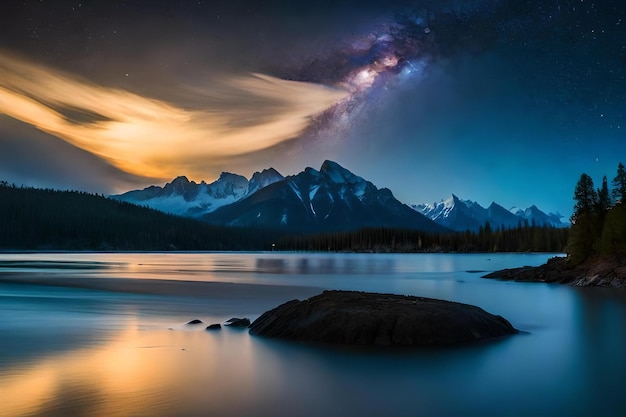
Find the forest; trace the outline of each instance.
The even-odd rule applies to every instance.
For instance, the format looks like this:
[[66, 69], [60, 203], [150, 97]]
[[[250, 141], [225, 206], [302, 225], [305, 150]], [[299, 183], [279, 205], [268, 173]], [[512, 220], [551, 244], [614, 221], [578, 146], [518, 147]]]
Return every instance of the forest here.
[[566, 250], [572, 264], [576, 265], [597, 257], [626, 259], [626, 207], [624, 203], [626, 196], [626, 172], [623, 164], [619, 163], [616, 175], [612, 181], [613, 189], [609, 191], [607, 176], [603, 177], [601, 188], [595, 188], [591, 177], [585, 173], [581, 174], [574, 191], [574, 197], [575, 203], [571, 229]]
[[520, 223], [517, 227], [492, 229], [488, 223], [477, 232], [431, 234], [413, 230], [388, 228], [366, 229], [350, 232], [314, 234], [287, 234], [279, 231], [209, 225], [198, 220], [170, 215], [151, 209], [110, 199], [105, 196], [76, 191], [64, 191], [19, 187], [0, 180], [0, 250], [82, 250], [105, 251], [185, 251], [194, 250], [227, 251], [257, 250], [266, 251], [365, 252], [559, 252], [564, 250], [568, 237], [568, 229], [524, 225]]
[[364, 229], [353, 232], [329, 233], [314, 235], [294, 235], [285, 237], [279, 240], [277, 247], [281, 250], [332, 252], [387, 252], [404, 253], [427, 252], [458, 252], [462, 253], [479, 252], [562, 252], [566, 246], [569, 230], [565, 228], [542, 227], [519, 224], [516, 228], [506, 228], [492, 229], [487, 222], [477, 233], [469, 231], [432, 234], [414, 230], [386, 228], [374, 229]]
[[104, 196], [75, 191], [64, 191], [19, 187], [0, 181], [0, 250], [82, 250], [115, 251], [218, 250], [257, 250], [270, 247], [264, 245], [269, 235], [262, 231], [214, 226], [191, 219], [170, 215], [151, 209], [113, 200]]

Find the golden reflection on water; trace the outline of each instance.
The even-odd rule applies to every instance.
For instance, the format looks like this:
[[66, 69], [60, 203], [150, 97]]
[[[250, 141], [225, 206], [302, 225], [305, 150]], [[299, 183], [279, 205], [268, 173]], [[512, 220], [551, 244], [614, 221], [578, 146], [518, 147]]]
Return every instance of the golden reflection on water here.
[[32, 414], [38, 410], [40, 405], [45, 399], [50, 397], [54, 389], [55, 371], [44, 364], [44, 366], [39, 366], [30, 370], [26, 376], [21, 373], [10, 375], [5, 375], [0, 382], [0, 393], [2, 393], [4, 413], [8, 416], [13, 415], [19, 415]]
[[[0, 371], [0, 391], [2, 399], [1, 416], [76, 416], [109, 417], [139, 415], [177, 415], [191, 402], [209, 407], [230, 403], [229, 396], [252, 389], [244, 381], [254, 381], [249, 335], [244, 331], [224, 329], [217, 333], [206, 332], [203, 325], [198, 329], [190, 329], [180, 325], [170, 329], [141, 329], [136, 322], [132, 322], [120, 332], [101, 345], [56, 354]], [[224, 343], [230, 344], [228, 350], [223, 347]], [[240, 340], [228, 342], [228, 338]]]
[[[303, 417], [359, 415], [433, 415], [450, 416], [519, 415], [589, 415], [626, 416], [622, 379], [626, 372], [622, 346], [626, 346], [626, 292], [614, 290], [585, 289], [483, 280], [468, 270], [484, 270], [533, 263], [527, 255], [475, 255], [381, 255], [352, 266], [357, 256], [338, 254], [335, 260], [325, 256], [280, 255], [204, 254], [82, 254], [0, 255], [0, 271], [12, 280], [21, 273], [25, 281], [43, 276], [51, 282], [63, 279], [68, 288], [6, 283], [0, 293], [0, 347], [0, 417], [107, 417], [294, 416]], [[506, 317], [525, 333], [491, 343], [449, 349], [383, 354], [377, 351], [330, 350], [249, 336], [245, 329], [228, 329], [212, 332], [182, 324], [196, 316], [211, 324], [238, 314], [253, 316], [292, 298], [306, 298], [307, 287], [286, 287], [294, 284], [333, 288], [342, 287], [419, 295], [470, 303]], [[137, 276], [138, 280], [119, 280], [106, 288], [123, 292], [104, 291], [96, 283]], [[149, 277], [169, 279], [156, 290]], [[171, 284], [173, 279], [220, 282], [212, 284], [188, 282]], [[277, 283], [286, 285], [242, 285], [256, 280], [258, 284]], [[441, 265], [435, 268], [434, 258], [441, 258]], [[346, 268], [359, 273], [344, 274]]]

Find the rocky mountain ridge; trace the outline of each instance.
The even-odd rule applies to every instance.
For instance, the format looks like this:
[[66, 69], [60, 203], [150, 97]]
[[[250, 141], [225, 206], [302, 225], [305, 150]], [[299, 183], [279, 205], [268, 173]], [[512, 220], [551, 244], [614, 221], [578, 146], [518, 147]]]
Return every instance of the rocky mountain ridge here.
[[563, 227], [559, 214], [546, 214], [534, 205], [524, 210], [518, 209], [508, 210], [494, 202], [487, 209], [472, 200], [462, 200], [455, 195], [437, 203], [408, 206], [397, 200], [388, 188], [378, 189], [375, 185], [332, 161], [326, 160], [319, 171], [308, 167], [298, 174], [285, 177], [273, 168], [254, 173], [250, 179], [238, 174], [223, 172], [218, 179], [211, 183], [189, 181], [187, 177], [181, 175], [163, 186], [152, 186], [111, 197], [115, 199], [156, 209], [167, 213], [196, 218], [215, 224], [224, 225], [265, 227], [297, 231], [320, 231], [351, 230], [366, 227], [397, 227], [423, 230], [432, 232], [478, 230], [489, 222], [492, 229], [502, 227], [509, 228], [524, 225]]
[[463, 200], [453, 194], [447, 199], [430, 204], [421, 204], [411, 206], [416, 210], [435, 222], [456, 231], [477, 231], [488, 222], [491, 228], [511, 228], [519, 225], [559, 227], [565, 227], [569, 225], [561, 221], [562, 216], [557, 213], [546, 214], [534, 205], [524, 210], [515, 208], [510, 211], [493, 201], [486, 209], [476, 202], [469, 200]]

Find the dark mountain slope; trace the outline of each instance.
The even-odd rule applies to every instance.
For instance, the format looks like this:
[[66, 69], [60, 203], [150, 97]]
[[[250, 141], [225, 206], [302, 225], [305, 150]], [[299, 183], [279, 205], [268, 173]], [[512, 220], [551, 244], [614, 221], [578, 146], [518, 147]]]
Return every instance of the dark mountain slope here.
[[413, 229], [434, 232], [443, 232], [449, 230], [440, 226], [396, 199], [388, 188], [379, 189], [370, 182], [359, 177], [332, 161], [325, 161], [319, 171], [308, 167], [297, 175], [288, 177], [261, 189], [249, 197], [205, 215], [201, 218], [212, 224], [261, 227], [296, 232], [320, 232], [350, 230], [355, 230], [367, 227], [393, 227]]

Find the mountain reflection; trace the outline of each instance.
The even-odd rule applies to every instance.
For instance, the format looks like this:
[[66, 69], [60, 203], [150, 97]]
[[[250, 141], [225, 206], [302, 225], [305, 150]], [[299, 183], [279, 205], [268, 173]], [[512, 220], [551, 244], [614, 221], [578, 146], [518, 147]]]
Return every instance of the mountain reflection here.
[[390, 273], [396, 271], [396, 265], [394, 259], [375, 259], [364, 256], [360, 257], [353, 256], [349, 257], [325, 257], [321, 256], [315, 257], [311, 256], [283, 258], [279, 257], [265, 258], [261, 257], [256, 259], [256, 272], [260, 273], [277, 274], [375, 274]]

